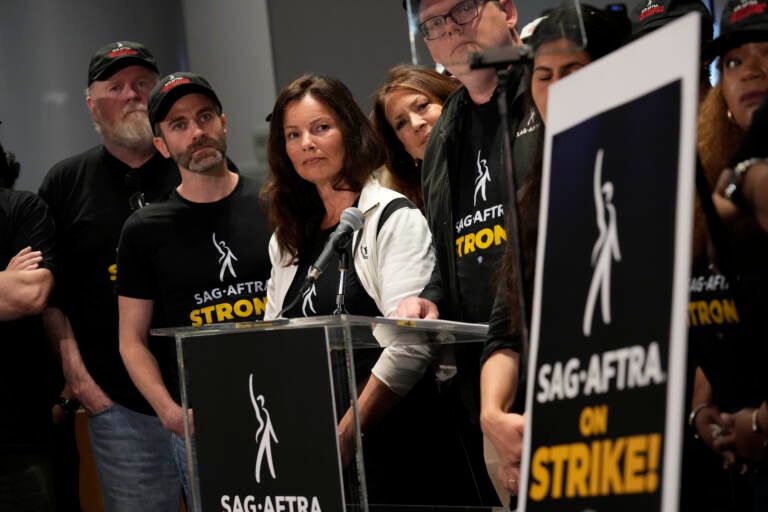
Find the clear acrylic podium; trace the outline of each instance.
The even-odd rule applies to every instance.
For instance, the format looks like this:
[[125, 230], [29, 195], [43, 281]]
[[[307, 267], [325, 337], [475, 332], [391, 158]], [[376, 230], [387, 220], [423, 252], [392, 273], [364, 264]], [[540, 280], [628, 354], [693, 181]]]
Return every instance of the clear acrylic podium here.
[[[452, 355], [457, 347], [484, 343], [486, 325], [424, 320], [404, 320], [343, 315], [262, 322], [219, 324], [196, 328], [154, 329], [151, 334], [175, 338], [183, 410], [194, 412], [185, 415], [188, 468], [192, 479], [193, 510], [263, 512], [282, 510], [288, 512], [474, 510], [481, 511], [504, 510], [456, 503], [436, 505], [401, 503], [380, 504], [369, 498], [365, 459], [367, 450], [361, 433], [357, 398], [371, 366], [378, 360], [384, 346], [394, 361], [404, 360], [403, 373], [418, 372], [435, 383], [455, 370]], [[343, 468], [337, 426], [345, 413], [354, 428], [353, 447], [347, 451], [349, 462]], [[420, 461], [397, 460], [403, 469]], [[425, 371], [419, 364], [429, 364]]]

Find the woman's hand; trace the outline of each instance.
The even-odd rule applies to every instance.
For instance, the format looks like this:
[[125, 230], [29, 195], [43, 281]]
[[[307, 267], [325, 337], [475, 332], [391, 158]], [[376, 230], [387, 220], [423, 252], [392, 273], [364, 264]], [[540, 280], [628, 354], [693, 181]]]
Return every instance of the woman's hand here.
[[337, 427], [337, 431], [340, 456], [342, 464], [342, 468], [347, 468], [351, 462], [355, 452], [355, 435], [354, 422], [352, 418], [351, 410], [348, 410]]
[[746, 408], [732, 414], [722, 413], [721, 418], [727, 430], [715, 440], [715, 447], [721, 451], [731, 451], [737, 456], [752, 461], [759, 461], [764, 458], [768, 439], [765, 432], [758, 427], [758, 431], [753, 430], [753, 424], [757, 410], [752, 408]]

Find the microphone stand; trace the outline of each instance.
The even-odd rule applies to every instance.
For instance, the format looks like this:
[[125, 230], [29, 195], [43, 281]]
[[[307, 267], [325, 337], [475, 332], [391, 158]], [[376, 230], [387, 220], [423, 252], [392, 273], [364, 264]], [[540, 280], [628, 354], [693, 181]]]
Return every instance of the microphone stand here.
[[508, 236], [514, 255], [514, 270], [516, 274], [516, 292], [518, 296], [520, 326], [522, 346], [522, 359], [527, 365], [529, 350], [529, 335], [527, 297], [523, 268], [523, 259], [521, 239], [520, 216], [517, 200], [517, 183], [512, 156], [511, 133], [509, 127], [509, 114], [507, 100], [508, 89], [510, 80], [510, 67], [516, 64], [526, 64], [532, 61], [532, 53], [529, 46], [507, 46], [474, 53], [470, 56], [470, 69], [494, 68], [497, 75], [498, 87], [498, 107], [502, 128], [504, 166], [509, 190], [509, 197], [507, 207], [509, 214], [509, 223]]
[[346, 276], [349, 269], [349, 255], [346, 246], [341, 248], [337, 248], [337, 251], [339, 259], [339, 278], [338, 289], [336, 297], [336, 308], [333, 314], [338, 315], [347, 314], [347, 312], [344, 301], [344, 297], [346, 284]]

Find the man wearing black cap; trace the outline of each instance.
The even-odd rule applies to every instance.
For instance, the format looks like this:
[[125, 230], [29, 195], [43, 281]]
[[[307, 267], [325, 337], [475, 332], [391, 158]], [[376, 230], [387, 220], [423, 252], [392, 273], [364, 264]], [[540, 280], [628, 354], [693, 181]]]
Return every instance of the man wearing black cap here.
[[57, 288], [44, 315], [47, 332], [60, 349], [63, 371], [68, 384], [89, 414], [89, 432], [106, 511], [179, 510], [180, 492], [169, 436], [150, 407], [132, 383], [119, 355], [117, 299], [114, 294], [117, 243], [122, 225], [132, 210], [165, 197], [180, 180], [174, 165], [155, 150], [147, 114], [148, 94], [159, 78], [155, 58], [142, 44], [129, 41], [118, 41], [101, 47], [91, 59], [87, 78], [86, 101], [97, 131], [104, 143], [53, 165], [39, 191], [50, 207], [56, 226], [58, 264], [56, 274]]
[[183, 418], [175, 362], [162, 359], [163, 353], [149, 336], [149, 327], [196, 326], [213, 323], [261, 320], [266, 304], [266, 284], [270, 271], [268, 252], [269, 228], [267, 220], [259, 205], [259, 191], [256, 182], [231, 170], [226, 157], [226, 118], [217, 95], [203, 77], [190, 73], [178, 72], [161, 79], [149, 96], [149, 116], [155, 133], [154, 144], [160, 153], [175, 160], [181, 174], [181, 183], [166, 202], [151, 205], [134, 213], [126, 222], [119, 242], [117, 287], [120, 317], [120, 350], [131, 377], [156, 412], [163, 425], [174, 434], [177, 462], [188, 498], [189, 490], [184, 442]]

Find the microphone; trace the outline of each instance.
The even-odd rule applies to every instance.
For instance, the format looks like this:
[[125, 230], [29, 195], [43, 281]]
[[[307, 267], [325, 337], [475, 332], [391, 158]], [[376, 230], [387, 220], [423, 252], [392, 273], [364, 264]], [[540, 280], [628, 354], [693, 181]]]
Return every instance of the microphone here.
[[526, 46], [515, 46], [511, 45], [497, 48], [490, 48], [479, 52], [475, 52], [471, 54], [469, 59], [470, 69], [492, 68], [499, 69], [503, 69], [514, 63], [525, 62], [533, 59], [533, 53], [530, 47]]
[[353, 207], [348, 207], [342, 212], [339, 225], [331, 235], [317, 260], [311, 265], [306, 278], [305, 285], [316, 281], [326, 268], [337, 252], [343, 250], [349, 243], [353, 233], [361, 229], [364, 223], [364, 217], [363, 213], [359, 208]]

